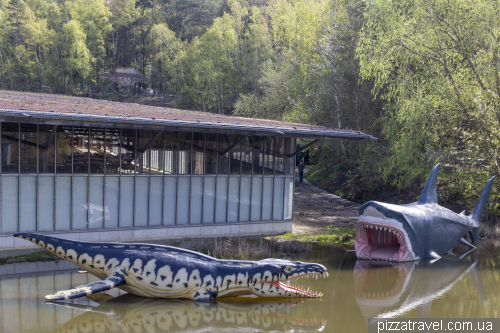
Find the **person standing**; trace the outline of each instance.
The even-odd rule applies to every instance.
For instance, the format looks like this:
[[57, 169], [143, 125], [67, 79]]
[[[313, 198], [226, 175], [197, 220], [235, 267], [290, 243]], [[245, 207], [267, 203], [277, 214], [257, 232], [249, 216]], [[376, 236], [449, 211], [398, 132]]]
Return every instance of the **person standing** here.
[[300, 183], [302, 183], [303, 179], [304, 162], [304, 160], [301, 160], [299, 164], [298, 163], [299, 179]]

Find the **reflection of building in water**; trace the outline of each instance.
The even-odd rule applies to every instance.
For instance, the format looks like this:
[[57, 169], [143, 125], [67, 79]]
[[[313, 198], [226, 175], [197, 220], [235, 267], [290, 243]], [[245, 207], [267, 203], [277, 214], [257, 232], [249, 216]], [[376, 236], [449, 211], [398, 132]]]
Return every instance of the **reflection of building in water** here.
[[440, 297], [450, 290], [466, 273], [470, 273], [476, 285], [480, 297], [484, 297], [479, 269], [476, 261], [461, 260], [447, 256], [432, 264], [429, 260], [400, 263], [393, 263], [378, 261], [358, 260], [353, 271], [356, 303], [364, 318], [395, 318], [415, 309], [421, 318], [430, 318], [430, 308], [432, 301]]
[[249, 119], [206, 113], [54, 95], [0, 91], [1, 154], [0, 175], [0, 249], [28, 245], [10, 236], [16, 231], [54, 233], [64, 238], [109, 241], [144, 240], [155, 238], [178, 238], [186, 236], [212, 236], [216, 230], [217, 235], [274, 234], [291, 231], [292, 223], [296, 138], [362, 140], [370, 137], [362, 133], [267, 120]]
[[250, 299], [242, 300], [235, 299], [219, 300], [215, 302], [197, 302], [189, 300], [161, 299], [151, 299], [128, 295], [123, 295], [95, 307], [76, 304], [56, 303], [70, 309], [86, 310], [87, 312], [57, 327], [52, 332], [57, 333], [106, 332], [246, 332], [264, 329], [274, 331], [281, 331], [286, 328], [312, 332], [321, 331], [327, 320], [318, 320], [314, 318], [302, 318], [291, 315], [291, 308], [308, 302], [308, 300], [289, 299], [277, 300]]

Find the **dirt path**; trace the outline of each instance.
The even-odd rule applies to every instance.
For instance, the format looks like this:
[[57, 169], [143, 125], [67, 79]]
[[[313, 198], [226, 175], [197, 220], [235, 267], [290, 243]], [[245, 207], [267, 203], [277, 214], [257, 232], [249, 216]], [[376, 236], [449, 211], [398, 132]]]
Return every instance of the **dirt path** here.
[[355, 226], [358, 216], [359, 204], [342, 198], [336, 195], [323, 190], [309, 182], [304, 178], [303, 182], [299, 183], [298, 173], [296, 173], [295, 191], [294, 195], [295, 203], [294, 211], [293, 234], [318, 234], [327, 230], [326, 227], [332, 225], [339, 227], [347, 227], [352, 228]]

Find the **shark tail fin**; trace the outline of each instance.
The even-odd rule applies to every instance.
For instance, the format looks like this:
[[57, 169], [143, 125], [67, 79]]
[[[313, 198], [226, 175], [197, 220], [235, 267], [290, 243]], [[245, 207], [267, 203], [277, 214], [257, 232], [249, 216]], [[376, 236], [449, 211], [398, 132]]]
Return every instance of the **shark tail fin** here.
[[418, 204], [437, 203], [437, 199], [436, 184], [438, 172], [441, 164], [438, 163], [433, 169], [430, 174], [426, 182], [426, 183], [417, 203]]
[[470, 218], [476, 222], [478, 227], [482, 215], [486, 206], [488, 200], [492, 189], [493, 182], [495, 178], [495, 176], [493, 176], [487, 183], [484, 188], [482, 192], [481, 196], [476, 205], [470, 216]]

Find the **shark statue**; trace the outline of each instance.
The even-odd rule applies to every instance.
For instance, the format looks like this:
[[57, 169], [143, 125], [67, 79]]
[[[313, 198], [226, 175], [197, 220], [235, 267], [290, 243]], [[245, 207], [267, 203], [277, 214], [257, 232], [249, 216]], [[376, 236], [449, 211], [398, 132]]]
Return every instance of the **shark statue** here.
[[61, 300], [78, 298], [117, 287], [134, 295], [157, 298], [183, 298], [201, 301], [208, 301], [216, 298], [233, 296], [252, 295], [263, 297], [306, 298], [321, 298], [322, 294], [291, 285], [290, 280], [307, 277], [329, 276], [324, 265], [279, 259], [266, 259], [258, 261], [228, 260], [220, 260], [194, 251], [168, 246], [145, 244], [99, 243], [83, 242], [30, 233], [18, 233], [13, 236], [30, 241], [94, 275], [103, 280], [79, 286], [44, 297], [48, 300]]
[[478, 241], [480, 220], [491, 192], [494, 176], [488, 181], [475, 208], [468, 217], [464, 212], [457, 214], [437, 204], [436, 182], [440, 164], [436, 164], [432, 171], [417, 202], [401, 205], [388, 204], [374, 201], [370, 201], [362, 205], [359, 210], [359, 216], [356, 228], [355, 245], [356, 256], [360, 259], [377, 260], [399, 262], [411, 261], [429, 258], [437, 260], [444, 254], [450, 252], [457, 242], [475, 248], [474, 245], [469, 244], [463, 237], [469, 232], [473, 244]]
[[477, 260], [474, 256], [475, 251], [466, 259], [461, 259], [448, 255], [443, 256], [442, 260], [434, 263], [430, 260], [396, 263], [376, 261], [357, 260], [353, 272], [356, 304], [365, 320], [372, 318], [397, 318], [406, 315], [415, 309], [419, 318], [431, 318], [431, 307], [433, 302], [443, 297], [462, 279], [469, 275], [474, 283], [478, 295], [483, 303], [488, 302]]

